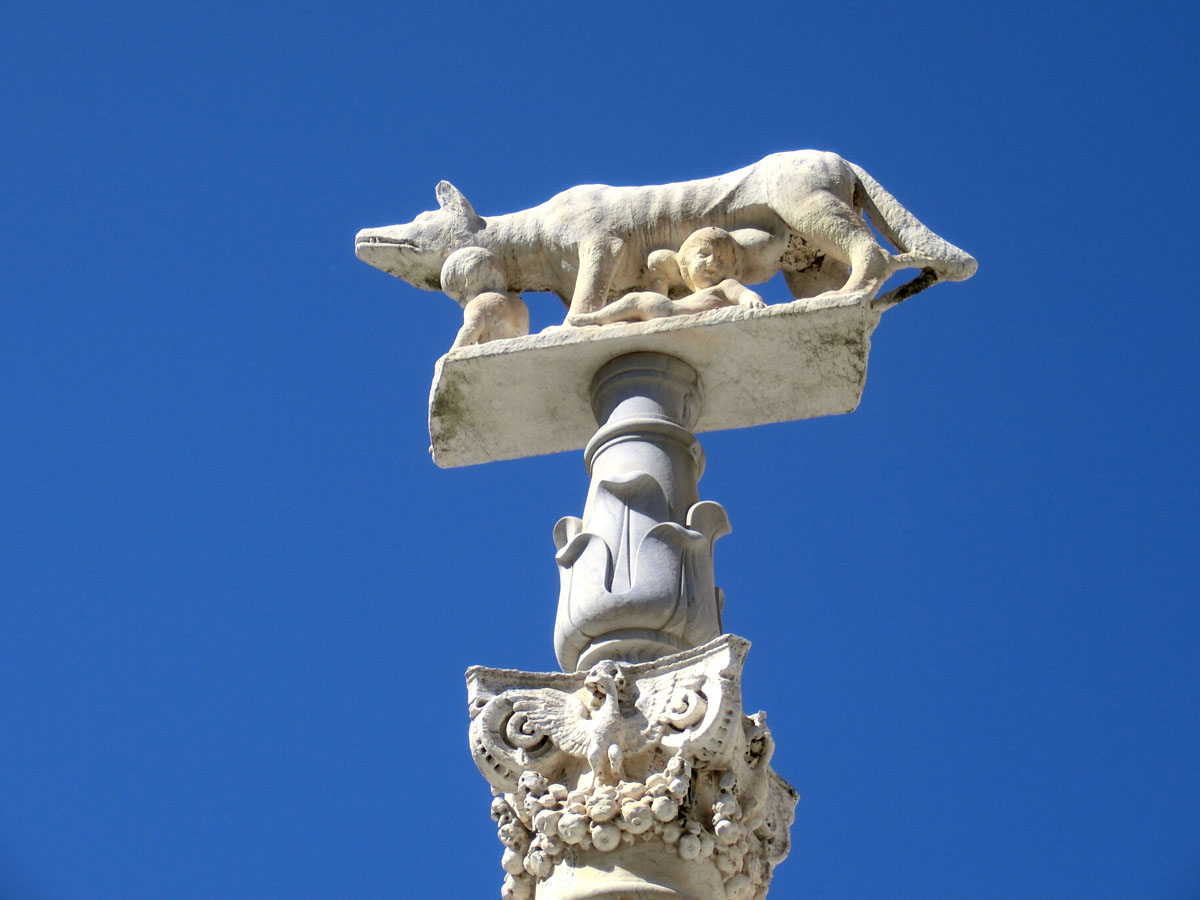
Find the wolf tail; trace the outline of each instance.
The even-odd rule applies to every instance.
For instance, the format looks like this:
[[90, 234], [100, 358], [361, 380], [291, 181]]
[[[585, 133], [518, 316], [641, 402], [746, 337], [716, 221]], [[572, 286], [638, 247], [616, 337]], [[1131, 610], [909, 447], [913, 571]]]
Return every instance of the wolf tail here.
[[938, 280], [962, 281], [968, 279], [976, 272], [977, 262], [974, 257], [938, 236], [916, 218], [862, 168], [850, 162], [859, 183], [856, 198], [880, 232], [902, 252], [893, 260], [895, 268], [918, 267], [932, 269]]

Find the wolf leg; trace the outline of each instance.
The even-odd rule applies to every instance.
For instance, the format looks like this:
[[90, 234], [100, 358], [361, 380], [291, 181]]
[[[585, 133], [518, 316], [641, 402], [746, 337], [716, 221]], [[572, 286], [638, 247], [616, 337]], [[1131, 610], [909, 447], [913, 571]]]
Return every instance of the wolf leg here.
[[849, 277], [841, 288], [819, 294], [808, 302], [815, 308], [867, 302], [876, 295], [893, 270], [891, 254], [882, 248], [858, 211], [834, 195], [823, 193], [809, 199], [791, 227], [804, 236], [828, 256], [849, 267]]
[[795, 270], [784, 269], [784, 278], [793, 299], [809, 298], [838, 289], [849, 279], [850, 267], [826, 253], [817, 257], [814, 262], [803, 269]]
[[579, 267], [575, 286], [568, 312], [568, 323], [572, 317], [594, 312], [604, 307], [608, 300], [609, 289], [623, 245], [619, 239], [608, 242], [584, 245], [579, 248]]

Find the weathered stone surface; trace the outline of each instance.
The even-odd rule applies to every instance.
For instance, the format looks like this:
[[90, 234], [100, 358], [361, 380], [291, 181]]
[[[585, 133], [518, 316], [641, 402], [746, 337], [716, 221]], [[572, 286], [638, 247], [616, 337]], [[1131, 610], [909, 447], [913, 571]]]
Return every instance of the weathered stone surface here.
[[[891, 274], [905, 268], [926, 268], [943, 280], [962, 280], [975, 272], [975, 259], [930, 231], [861, 168], [830, 152], [804, 150], [774, 154], [727, 175], [672, 184], [640, 187], [577, 186], [536, 207], [504, 216], [480, 217], [462, 193], [444, 180], [435, 188], [439, 209], [420, 214], [412, 223], [359, 231], [355, 245], [359, 258], [418, 287], [438, 290], [443, 263], [452, 252], [469, 246], [487, 249], [502, 263], [508, 291], [551, 291], [568, 303], [571, 316], [590, 314], [628, 293], [646, 288], [648, 256], [658, 250], [678, 251], [689, 236], [707, 226], [731, 231], [747, 256], [740, 279], [754, 284], [784, 270], [794, 298], [812, 297], [822, 305], [868, 304]], [[880, 245], [863, 217], [864, 213], [899, 252], [892, 255]]]
[[766, 306], [763, 298], [740, 282], [747, 267], [744, 263], [745, 252], [735, 237], [723, 229], [710, 226], [695, 231], [677, 251], [656, 250], [647, 259], [646, 290], [630, 293], [592, 313], [573, 314], [568, 317], [568, 324], [578, 326], [604, 325], [624, 321], [641, 321], [680, 315], [690, 315], [712, 309], [737, 305], [757, 309]]
[[[720, 632], [723, 597], [713, 580], [712, 543], [730, 528], [723, 507], [697, 498], [704, 457], [694, 433], [849, 412], [857, 406], [864, 386], [871, 334], [884, 310], [936, 282], [971, 278], [976, 260], [929, 230], [862, 169], [834, 154], [809, 150], [776, 154], [724, 176], [650, 187], [578, 186], [528, 210], [484, 219], [448, 181], [436, 186], [438, 207], [406, 224], [360, 231], [355, 244], [359, 259], [426, 290], [442, 290], [463, 305], [465, 319], [450, 351], [437, 364], [429, 405], [431, 453], [439, 466], [456, 466], [583, 448], [592, 482], [583, 517], [565, 516], [554, 529], [561, 586], [554, 650], [567, 672], [543, 674], [475, 667], [468, 671], [471, 752], [493, 790], [507, 900], [762, 900], [774, 865], [786, 856], [796, 794], [768, 766], [774, 746], [762, 712], [746, 717], [741, 706], [741, 668], [749, 642]], [[529, 336], [523, 291], [555, 292], [569, 307], [566, 323]], [[782, 273], [793, 302], [772, 306], [748, 287]], [[921, 268], [921, 275], [882, 297], [878, 294], [893, 272]]]
[[464, 323], [452, 345], [452, 349], [495, 340], [526, 335], [529, 331], [529, 316], [527, 307], [517, 293], [506, 290], [506, 280], [499, 262], [491, 252], [479, 247], [468, 247], [456, 251], [449, 255], [442, 267], [441, 282], [444, 292], [464, 308]]
[[624, 897], [712, 900], [748, 900], [765, 896], [773, 867], [787, 856], [797, 793], [769, 768], [774, 745], [763, 712], [748, 717], [742, 711], [741, 672], [749, 642], [726, 634], [702, 647], [644, 664], [598, 663], [587, 673], [534, 673], [473, 667], [468, 672], [471, 753], [493, 790], [492, 814], [505, 849], [501, 863], [506, 874], [501, 896], [513, 900], [613, 900]]
[[585, 328], [555, 327], [538, 334], [455, 349], [438, 360], [430, 398], [429, 423], [433, 459], [442, 468], [584, 448], [596, 428], [589, 393], [592, 376], [609, 359], [639, 351], [658, 351], [684, 360], [699, 372], [705, 395], [704, 410], [695, 425], [697, 433], [850, 412], [858, 405], [865, 380], [871, 334], [879, 316], [858, 304], [813, 310], [805, 300], [758, 309], [729, 307], [687, 316]]

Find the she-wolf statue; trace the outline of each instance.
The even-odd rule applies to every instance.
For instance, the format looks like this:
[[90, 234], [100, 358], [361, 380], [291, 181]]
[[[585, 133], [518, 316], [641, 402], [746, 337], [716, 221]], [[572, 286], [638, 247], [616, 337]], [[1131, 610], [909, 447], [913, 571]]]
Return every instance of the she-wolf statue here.
[[[410, 223], [359, 231], [355, 251], [361, 260], [423, 289], [441, 290], [440, 272], [448, 255], [463, 247], [483, 247], [499, 259], [510, 292], [543, 291], [555, 293], [568, 305], [569, 317], [591, 313], [645, 285], [647, 257], [658, 249], [678, 250], [686, 238], [701, 227], [714, 226], [730, 231], [743, 249], [742, 283], [759, 283], [782, 269], [794, 298], [810, 298], [814, 308], [871, 302], [893, 271], [923, 267], [925, 282], [968, 279], [978, 267], [974, 258], [928, 229], [864, 170], [831, 152], [804, 150], [773, 154], [745, 168], [715, 177], [655, 186], [633, 187], [575, 186], [530, 209], [484, 219], [454, 186], [443, 180], [435, 188], [439, 209], [421, 213]], [[864, 213], [897, 252], [882, 247], [863, 218]]]

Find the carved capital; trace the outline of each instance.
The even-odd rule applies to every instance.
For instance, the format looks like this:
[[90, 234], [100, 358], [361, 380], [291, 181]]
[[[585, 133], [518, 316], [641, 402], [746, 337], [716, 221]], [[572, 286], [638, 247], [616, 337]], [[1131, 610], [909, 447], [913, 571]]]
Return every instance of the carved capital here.
[[700, 648], [639, 665], [602, 661], [587, 672], [541, 674], [473, 667], [468, 673], [472, 753], [495, 795], [491, 809], [505, 850], [501, 862], [507, 874], [501, 895], [516, 900], [578, 900], [625, 896], [622, 891], [640, 891], [639, 896], [744, 900], [764, 896], [774, 865], [787, 856], [796, 792], [769, 768], [774, 746], [762, 712], [747, 717], [742, 711], [740, 681], [748, 641], [727, 634]]

